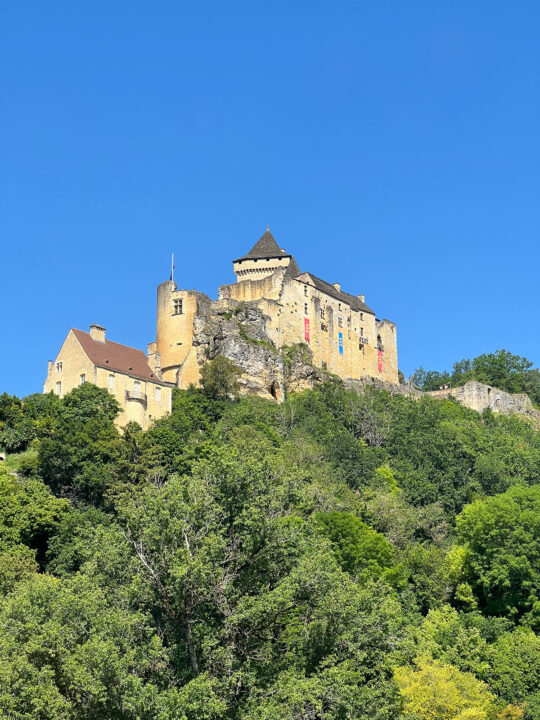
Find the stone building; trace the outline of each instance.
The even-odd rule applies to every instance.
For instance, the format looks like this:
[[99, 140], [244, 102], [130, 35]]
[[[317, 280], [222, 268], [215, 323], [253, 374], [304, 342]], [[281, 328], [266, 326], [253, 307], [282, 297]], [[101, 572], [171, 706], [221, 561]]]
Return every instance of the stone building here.
[[229, 314], [245, 307], [257, 308], [264, 318], [264, 339], [276, 349], [304, 343], [310, 348], [314, 365], [345, 379], [371, 377], [397, 384], [398, 380], [396, 325], [390, 321], [377, 319], [373, 310], [367, 305], [363, 294], [352, 295], [342, 290], [339, 283], [329, 283], [308, 272], [302, 272], [293, 256], [280, 248], [268, 228], [250, 251], [232, 262], [237, 282], [219, 287], [217, 302], [197, 291], [180, 289], [172, 279], [160, 284], [157, 291], [157, 339], [147, 347], [150, 366], [167, 381], [183, 388], [198, 382], [200, 369], [205, 360], [198, 338], [207, 318], [216, 313]]
[[44, 393], [53, 392], [62, 397], [84, 382], [90, 382], [109, 391], [117, 400], [122, 409], [116, 423], [120, 426], [124, 426], [131, 421], [135, 421], [145, 429], [149, 426], [153, 419], [158, 419], [171, 411], [172, 387], [170, 383], [164, 382], [150, 366], [147, 358], [143, 352], [131, 347], [107, 340], [105, 328], [95, 324], [90, 326], [90, 333], [71, 328], [54, 362], [49, 360], [47, 378], [44, 384]]

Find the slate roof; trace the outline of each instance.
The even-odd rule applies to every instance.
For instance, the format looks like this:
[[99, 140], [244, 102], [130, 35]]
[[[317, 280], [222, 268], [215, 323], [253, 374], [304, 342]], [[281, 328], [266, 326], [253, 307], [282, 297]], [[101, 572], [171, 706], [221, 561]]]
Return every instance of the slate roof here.
[[291, 256], [279, 247], [275, 239], [268, 228], [257, 242], [247, 254], [232, 262], [238, 262], [242, 260], [270, 258], [291, 257]]
[[296, 277], [302, 273], [294, 257], [291, 256], [290, 262], [286, 269], [284, 277], [287, 278], [292, 278]]
[[89, 333], [72, 328], [72, 331], [90, 360], [99, 367], [120, 372], [144, 380], [163, 385], [169, 385], [157, 377], [148, 364], [147, 358], [143, 351], [108, 340], [102, 342], [92, 339]]
[[357, 297], [338, 290], [332, 285], [308, 272], [308, 274], [317, 289], [340, 301], [349, 305], [353, 310], [365, 312], [375, 315], [375, 312], [364, 303], [360, 301]]

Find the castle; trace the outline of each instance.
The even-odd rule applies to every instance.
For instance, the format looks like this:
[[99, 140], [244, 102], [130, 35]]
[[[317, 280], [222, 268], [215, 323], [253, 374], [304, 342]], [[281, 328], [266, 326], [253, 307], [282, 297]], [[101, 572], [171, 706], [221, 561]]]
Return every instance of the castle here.
[[[247, 254], [232, 262], [237, 283], [220, 286], [216, 301], [197, 291], [179, 289], [173, 278], [159, 285], [157, 291], [157, 339], [149, 344], [147, 357], [142, 351], [106, 339], [104, 327], [92, 324], [89, 333], [71, 328], [54, 362], [50, 361], [43, 391], [64, 395], [83, 382], [91, 382], [110, 391], [119, 402], [121, 412], [117, 422], [122, 426], [133, 420], [146, 429], [153, 420], [170, 413], [173, 387], [186, 388], [199, 382], [201, 366], [219, 353], [233, 360], [242, 370], [242, 391], [282, 400], [285, 387], [285, 365], [281, 351], [288, 347], [302, 347], [308, 350], [311, 366], [346, 379], [374, 378], [398, 384], [396, 325], [388, 320], [378, 320], [362, 294], [354, 296], [341, 290], [340, 283], [329, 283], [308, 272], [302, 272], [293, 256], [280, 248], [268, 228]], [[297, 382], [294, 387], [298, 390], [310, 385]]]
[[293, 256], [279, 246], [268, 228], [248, 253], [233, 261], [233, 269], [238, 282], [219, 287], [217, 302], [197, 291], [179, 289], [172, 279], [160, 284], [157, 291], [157, 339], [148, 346], [149, 363], [164, 380], [182, 388], [198, 382], [202, 357], [194, 343], [194, 328], [212, 311], [224, 312], [233, 311], [242, 303], [259, 309], [265, 319], [265, 334], [277, 350], [304, 342], [312, 352], [313, 364], [344, 379], [370, 376], [396, 384], [398, 380], [396, 325], [388, 320], [378, 320], [362, 294], [352, 295], [342, 290], [339, 283], [329, 283], [308, 272], [302, 272]]

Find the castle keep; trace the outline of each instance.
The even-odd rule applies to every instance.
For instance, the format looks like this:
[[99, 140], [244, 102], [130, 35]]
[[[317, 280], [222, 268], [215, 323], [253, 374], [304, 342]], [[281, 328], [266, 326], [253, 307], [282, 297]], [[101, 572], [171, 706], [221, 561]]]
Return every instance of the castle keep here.
[[[163, 380], [183, 388], [198, 382], [201, 365], [211, 356], [208, 349], [213, 339], [201, 341], [211, 316], [228, 317], [250, 307], [260, 313], [264, 327], [257, 343], [270, 345], [277, 350], [302, 343], [309, 347], [314, 365], [342, 378], [372, 377], [398, 384], [396, 325], [390, 321], [377, 319], [373, 310], [367, 305], [363, 294], [352, 295], [342, 290], [339, 283], [329, 283], [308, 272], [302, 272], [293, 256], [280, 247], [268, 229], [247, 254], [232, 261], [237, 283], [219, 287], [217, 302], [198, 291], [179, 289], [173, 279], [159, 284], [157, 294], [157, 339], [148, 348], [149, 364]], [[223, 335], [223, 325], [213, 324], [211, 333], [207, 327], [206, 334]], [[268, 391], [275, 397], [279, 397], [270, 386]], [[205, 354], [200, 351], [206, 341]]]

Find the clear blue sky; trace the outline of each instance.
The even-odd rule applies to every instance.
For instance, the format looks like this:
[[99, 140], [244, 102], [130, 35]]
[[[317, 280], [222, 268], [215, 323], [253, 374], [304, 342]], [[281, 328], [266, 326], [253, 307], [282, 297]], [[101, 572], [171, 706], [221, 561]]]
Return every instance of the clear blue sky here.
[[86, 329], [92, 321], [105, 325], [110, 339], [143, 348], [155, 337], [155, 287], [168, 276], [171, 251], [176, 255], [176, 276], [182, 287], [200, 289], [215, 298], [218, 285], [234, 281], [231, 260], [250, 248], [269, 224], [280, 245], [295, 254], [300, 266], [355, 294], [363, 291], [377, 314], [398, 323], [399, 365], [407, 376], [419, 365], [440, 370], [460, 359], [504, 347], [539, 364], [540, 108], [540, 5], [537, 1], [369, 2], [138, 2], [24, 2], [2, 2], [0, 41], [0, 159], [1, 316], [0, 389], [21, 395], [41, 390], [48, 358], [54, 358], [70, 326]]

